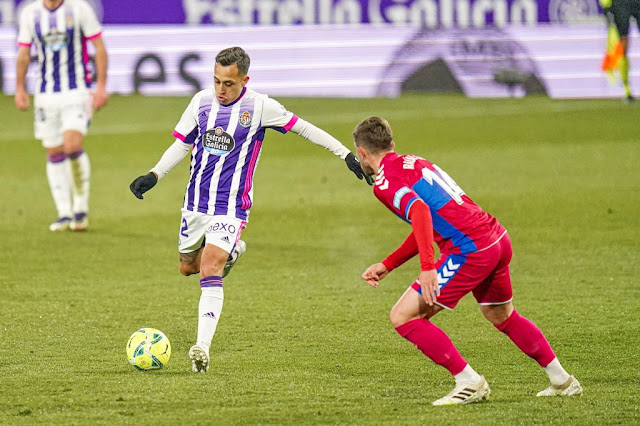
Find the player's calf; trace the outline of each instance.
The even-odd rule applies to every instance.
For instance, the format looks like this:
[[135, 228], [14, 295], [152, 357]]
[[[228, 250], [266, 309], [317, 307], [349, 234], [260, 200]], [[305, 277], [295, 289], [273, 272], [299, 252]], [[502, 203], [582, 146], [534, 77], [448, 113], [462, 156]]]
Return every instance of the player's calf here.
[[185, 276], [189, 276], [200, 272], [200, 260], [202, 249], [201, 249], [188, 253], [180, 253], [180, 272]]

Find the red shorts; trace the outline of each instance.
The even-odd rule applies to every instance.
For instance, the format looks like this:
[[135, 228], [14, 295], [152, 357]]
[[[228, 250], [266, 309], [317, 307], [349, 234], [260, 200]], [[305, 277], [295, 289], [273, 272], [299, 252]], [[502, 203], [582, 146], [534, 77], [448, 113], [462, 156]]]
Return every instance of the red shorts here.
[[[510, 277], [509, 266], [512, 256], [512, 249], [509, 237], [505, 232], [501, 238], [491, 246], [481, 251], [465, 254], [451, 254], [443, 253], [435, 265], [438, 272], [438, 281], [441, 293], [437, 298], [436, 304], [448, 309], [452, 309], [457, 305], [458, 301], [471, 291], [478, 303], [482, 305], [495, 305], [504, 304], [512, 300], [513, 296]], [[416, 281], [410, 286], [421, 294], [420, 284]]]

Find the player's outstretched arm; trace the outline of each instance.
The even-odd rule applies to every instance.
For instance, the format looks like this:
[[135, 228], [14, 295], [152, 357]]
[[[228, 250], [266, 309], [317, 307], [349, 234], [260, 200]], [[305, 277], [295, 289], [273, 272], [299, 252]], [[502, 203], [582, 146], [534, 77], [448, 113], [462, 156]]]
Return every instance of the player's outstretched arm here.
[[369, 175], [365, 174], [356, 156], [347, 148], [335, 138], [325, 131], [302, 119], [298, 118], [294, 125], [291, 127], [291, 131], [316, 144], [325, 148], [341, 158], [345, 160], [347, 167], [361, 180], [364, 178], [369, 185], [373, 185], [373, 180]]
[[148, 174], [136, 178], [130, 185], [131, 192], [139, 199], [143, 199], [143, 194], [153, 188], [159, 180], [178, 164], [189, 152], [191, 147], [191, 143], [186, 143], [179, 139], [176, 140], [165, 152], [160, 160]]

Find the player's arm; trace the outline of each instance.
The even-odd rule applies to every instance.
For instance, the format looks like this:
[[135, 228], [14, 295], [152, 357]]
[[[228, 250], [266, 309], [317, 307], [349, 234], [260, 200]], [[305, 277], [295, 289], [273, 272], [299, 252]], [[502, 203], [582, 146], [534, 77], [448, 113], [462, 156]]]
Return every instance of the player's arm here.
[[152, 168], [148, 174], [136, 178], [130, 185], [130, 189], [137, 198], [143, 199], [143, 194], [155, 186], [158, 180], [165, 176], [171, 170], [188, 154], [191, 148], [191, 144], [186, 143], [178, 137], [173, 144], [167, 149], [157, 164]]
[[420, 199], [412, 203], [409, 207], [408, 215], [411, 221], [412, 228], [415, 238], [420, 258], [421, 270], [418, 280], [422, 289], [422, 295], [425, 301], [429, 305], [433, 305], [437, 297], [440, 293], [434, 261], [433, 236], [433, 230], [432, 219], [429, 207]]
[[158, 180], [160, 179], [176, 166], [189, 152], [197, 138], [199, 133], [196, 119], [197, 115], [195, 108], [201, 98], [197, 94], [191, 101], [183, 113], [173, 133], [176, 140], [165, 152], [158, 163], [152, 168], [148, 174], [136, 178], [130, 185], [131, 192], [139, 199], [143, 199], [143, 194], [155, 186]]
[[381, 262], [386, 268], [388, 272], [390, 272], [397, 268], [415, 256], [419, 251], [414, 232], [411, 232], [404, 242], [397, 249]]
[[106, 91], [107, 71], [107, 54], [102, 35], [102, 27], [93, 9], [86, 2], [80, 2], [78, 6], [79, 10], [78, 18], [80, 23], [80, 27], [83, 35], [86, 39], [91, 41], [95, 48], [95, 56], [96, 74], [97, 80], [96, 89], [93, 95], [93, 107], [97, 110], [106, 105], [108, 99], [108, 95]]
[[291, 131], [315, 144], [321, 146], [330, 151], [346, 162], [348, 168], [360, 179], [365, 178], [366, 182], [371, 185], [373, 184], [373, 179], [364, 173], [358, 160], [352, 152], [336, 139], [325, 131], [289, 112], [278, 102], [270, 98], [266, 98], [263, 107], [262, 125], [265, 127], [271, 127], [284, 133]]
[[95, 48], [95, 53], [96, 75], [97, 79], [96, 84], [96, 89], [93, 95], [93, 104], [95, 109], [98, 110], [108, 103], [108, 94], [106, 90], [107, 72], [108, 59], [105, 45], [102, 37], [99, 35], [91, 39], [92, 42]]
[[29, 106], [29, 96], [26, 90], [25, 81], [27, 72], [30, 62], [30, 45], [20, 43], [16, 60], [16, 85], [15, 98], [14, 98], [16, 107], [21, 110], [27, 110]]
[[338, 156], [346, 162], [348, 168], [360, 179], [364, 179], [369, 185], [373, 185], [373, 178], [365, 174], [356, 156], [347, 148], [330, 134], [314, 125], [296, 116], [297, 120], [291, 128], [291, 131], [316, 144], [323, 147]]
[[377, 287], [379, 281], [385, 277], [392, 271], [414, 257], [418, 252], [418, 246], [413, 231], [396, 250], [379, 263], [372, 265], [363, 273], [362, 278], [372, 286]]
[[29, 97], [27, 92], [25, 83], [27, 71], [30, 63], [30, 51], [31, 43], [33, 39], [33, 35], [30, 29], [30, 24], [33, 18], [30, 14], [23, 10], [19, 18], [18, 37], [17, 36], [18, 49], [16, 61], [16, 89], [14, 98], [16, 107], [21, 110], [27, 110], [29, 106]]

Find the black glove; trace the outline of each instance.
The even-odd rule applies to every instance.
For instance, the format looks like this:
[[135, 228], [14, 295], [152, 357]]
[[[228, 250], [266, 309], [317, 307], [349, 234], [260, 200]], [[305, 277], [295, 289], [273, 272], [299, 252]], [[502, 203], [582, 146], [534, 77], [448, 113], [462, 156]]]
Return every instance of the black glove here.
[[154, 173], [148, 173], [148, 175], [140, 176], [133, 181], [130, 185], [130, 189], [133, 194], [139, 199], [143, 199], [143, 194], [152, 188], [156, 185], [158, 179]]
[[371, 186], [373, 185], [374, 181], [372, 177], [368, 175], [364, 172], [358, 159], [354, 154], [350, 152], [345, 159], [348, 168], [361, 180], [364, 178], [367, 183]]

